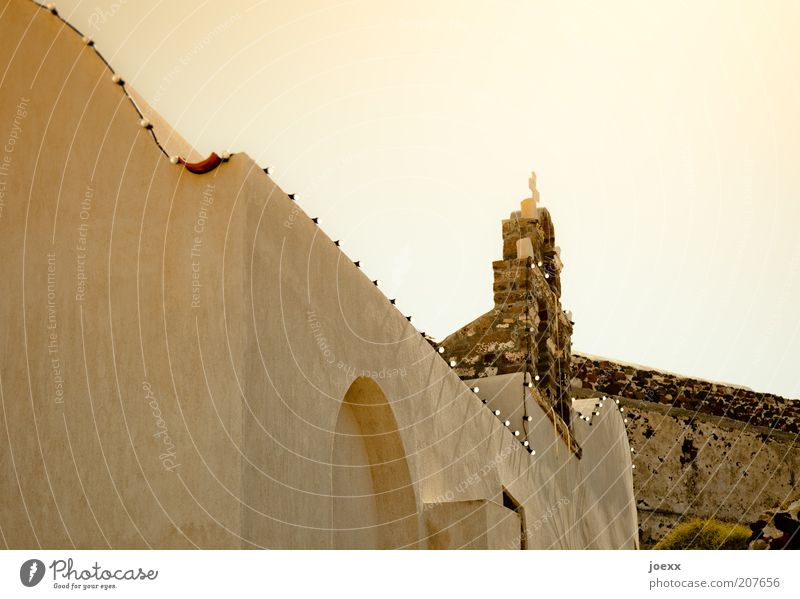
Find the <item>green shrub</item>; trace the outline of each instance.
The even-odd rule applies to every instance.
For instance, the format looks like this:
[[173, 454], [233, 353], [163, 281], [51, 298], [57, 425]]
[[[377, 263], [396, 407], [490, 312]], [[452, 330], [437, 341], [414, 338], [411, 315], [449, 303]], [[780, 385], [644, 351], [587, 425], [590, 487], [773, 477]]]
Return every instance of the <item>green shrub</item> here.
[[734, 523], [730, 523], [712, 519], [705, 520], [699, 519], [694, 519], [677, 525], [660, 541], [653, 548], [659, 550], [678, 550], [687, 549], [710, 550], [736, 550], [747, 549], [748, 543], [751, 533], [750, 528]]

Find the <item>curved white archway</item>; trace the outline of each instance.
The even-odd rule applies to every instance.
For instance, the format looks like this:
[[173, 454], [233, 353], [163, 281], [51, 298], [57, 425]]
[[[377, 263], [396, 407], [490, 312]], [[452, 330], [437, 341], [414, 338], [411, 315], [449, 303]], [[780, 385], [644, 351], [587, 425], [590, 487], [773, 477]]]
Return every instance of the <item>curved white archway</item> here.
[[391, 406], [378, 384], [368, 377], [359, 377], [351, 385], [342, 401], [334, 436], [332, 455], [332, 547], [372, 549], [415, 548], [418, 542], [418, 518], [415, 494], [403, 444]]

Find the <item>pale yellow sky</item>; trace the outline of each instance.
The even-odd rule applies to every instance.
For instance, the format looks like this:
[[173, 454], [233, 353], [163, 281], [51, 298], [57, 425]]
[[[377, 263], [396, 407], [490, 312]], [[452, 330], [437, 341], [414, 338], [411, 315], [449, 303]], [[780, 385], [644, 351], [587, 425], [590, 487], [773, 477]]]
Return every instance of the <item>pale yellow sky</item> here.
[[800, 242], [800, 89], [800, 2], [649, 2], [427, 1], [314, 1], [60, 0], [60, 14], [95, 39], [99, 50], [185, 138], [202, 150], [246, 151], [260, 164], [274, 166], [276, 180], [288, 192], [302, 193], [301, 205], [365, 267], [421, 329], [441, 338], [491, 308], [491, 261], [501, 257], [500, 223], [526, 194], [529, 170], [537, 170], [542, 200], [553, 215], [564, 262], [563, 304], [576, 318], [574, 349], [798, 397], [800, 393]]

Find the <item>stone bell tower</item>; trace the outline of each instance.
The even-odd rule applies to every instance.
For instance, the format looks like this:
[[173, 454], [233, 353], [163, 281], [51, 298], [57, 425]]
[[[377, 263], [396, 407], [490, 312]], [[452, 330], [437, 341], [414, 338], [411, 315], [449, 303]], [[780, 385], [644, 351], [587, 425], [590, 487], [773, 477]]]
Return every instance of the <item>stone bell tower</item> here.
[[569, 424], [570, 400], [569, 395], [572, 322], [570, 316], [562, 310], [560, 276], [562, 266], [559, 247], [555, 245], [554, 227], [548, 210], [539, 206], [539, 193], [536, 187], [536, 176], [533, 172], [529, 180], [531, 196], [522, 200], [520, 210], [511, 213], [508, 219], [502, 221], [503, 252], [501, 260], [492, 263], [494, 275], [494, 306], [492, 310], [442, 340], [443, 357], [452, 361], [457, 374], [464, 380], [514, 373], [525, 373], [525, 380], [565, 423]]

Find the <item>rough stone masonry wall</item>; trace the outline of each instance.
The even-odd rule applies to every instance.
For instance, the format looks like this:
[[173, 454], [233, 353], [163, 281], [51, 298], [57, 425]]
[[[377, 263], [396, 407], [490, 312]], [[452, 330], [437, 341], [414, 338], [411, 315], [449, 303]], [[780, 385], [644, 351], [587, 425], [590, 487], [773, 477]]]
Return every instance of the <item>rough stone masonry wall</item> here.
[[772, 394], [755, 392], [744, 388], [684, 377], [651, 369], [573, 354], [572, 359], [574, 381], [584, 388], [606, 394], [666, 404], [692, 411], [717, 416], [723, 416], [755, 426], [760, 426], [791, 433], [800, 433], [800, 402], [783, 398]]
[[657, 541], [681, 520], [693, 517], [714, 517], [722, 520], [749, 524], [757, 520], [766, 511], [797, 499], [800, 491], [796, 486], [800, 461], [800, 445], [796, 436], [727, 419], [644, 401], [621, 400], [626, 412], [629, 441], [634, 449], [634, 492], [637, 503], [641, 541], [646, 544]]
[[757, 520], [762, 513], [800, 497], [797, 481], [800, 465], [800, 444], [796, 430], [796, 408], [792, 401], [743, 389], [577, 355], [573, 355], [575, 382], [582, 387], [573, 389], [578, 397], [601, 394], [619, 398], [628, 420], [627, 429], [630, 443], [634, 450], [634, 490], [637, 502], [641, 541], [645, 544], [657, 541], [679, 521], [693, 517], [711, 517], [748, 524]]

